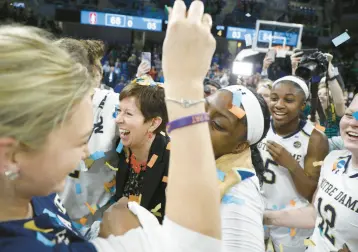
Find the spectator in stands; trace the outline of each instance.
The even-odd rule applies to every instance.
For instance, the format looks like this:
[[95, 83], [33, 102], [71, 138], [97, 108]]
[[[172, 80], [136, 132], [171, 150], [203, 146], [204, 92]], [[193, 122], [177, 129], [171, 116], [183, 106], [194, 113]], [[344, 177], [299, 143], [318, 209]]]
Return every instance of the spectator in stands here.
[[150, 71], [149, 72], [150, 77], [151, 76], [154, 81], [155, 79], [156, 81], [157, 77], [158, 72], [157, 72], [155, 67], [153, 66], [152, 66]]
[[109, 61], [106, 61], [104, 65], [103, 66], [103, 71], [105, 75], [110, 72], [110, 66]]
[[105, 75], [104, 81], [107, 86], [113, 88], [117, 85], [118, 80], [118, 76], [115, 72], [115, 69], [114, 65], [110, 65], [110, 72]]

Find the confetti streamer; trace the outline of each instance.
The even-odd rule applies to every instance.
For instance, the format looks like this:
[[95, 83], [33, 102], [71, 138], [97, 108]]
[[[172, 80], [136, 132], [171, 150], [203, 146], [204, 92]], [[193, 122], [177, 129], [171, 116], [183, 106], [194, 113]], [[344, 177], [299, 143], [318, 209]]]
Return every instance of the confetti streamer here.
[[323, 161], [315, 161], [317, 162], [313, 162], [313, 166], [315, 167], [322, 166], [323, 165]]
[[146, 165], [150, 168], [152, 168], [153, 167], [155, 163], [158, 158], [159, 157], [155, 154], [154, 153], [150, 160], [148, 164]]
[[315, 128], [320, 131], [323, 132], [325, 132], [325, 127], [321, 126], [320, 124], [316, 124]]
[[240, 180], [243, 181], [249, 178], [254, 176], [255, 174], [252, 170], [245, 168], [233, 168], [233, 169], [236, 173], [239, 177], [240, 175]]
[[358, 111], [355, 112], [351, 115], [356, 119], [354, 120], [358, 120]]
[[112, 166], [107, 162], [104, 164], [110, 169], [114, 171], [118, 171], [119, 169], [120, 168], [116, 168]]
[[304, 245], [308, 247], [311, 246], [316, 246], [316, 244], [310, 239], [305, 239], [304, 241]]
[[88, 169], [92, 167], [92, 166], [95, 161], [93, 160], [94, 159], [89, 158], [85, 159], [84, 163], [85, 161], [85, 165]]
[[171, 146], [171, 145], [170, 141], [167, 145], [166, 150], [170, 150]]
[[240, 108], [241, 106], [242, 95], [241, 91], [236, 91], [232, 92], [233, 96], [232, 101], [232, 105], [237, 107]]
[[158, 212], [161, 208], [161, 203], [159, 203], [155, 208], [150, 211], [152, 212]]
[[79, 220], [80, 224], [84, 226], [86, 224], [88, 220], [88, 219], [84, 217]]
[[332, 42], [336, 47], [342, 44], [348, 40], [350, 39], [350, 37], [348, 33], [346, 32], [343, 33], [332, 40]]
[[159, 212], [152, 212], [152, 214], [158, 217], [162, 217], [162, 214]]
[[227, 194], [223, 196], [222, 201], [223, 204], [230, 204], [243, 205], [245, 204], [245, 200], [229, 195], [228, 196]]
[[296, 204], [295, 200], [291, 200], [290, 202], [290, 206], [295, 207]]
[[123, 145], [122, 141], [120, 141], [116, 149], [117, 154], [118, 153], [121, 153], [123, 149]]
[[96, 151], [95, 153], [91, 154], [90, 158], [94, 160], [98, 160], [104, 157], [105, 157], [105, 153], [104, 152]]
[[281, 243], [279, 246], [279, 251], [281, 252], [285, 251], [283, 249], [283, 245]]
[[81, 194], [82, 193], [81, 186], [79, 183], [76, 183], [75, 187], [76, 189], [76, 194]]
[[89, 205], [90, 204], [86, 202], [85, 204], [91, 213], [93, 215], [94, 215], [96, 211]]
[[238, 107], [234, 105], [233, 104], [232, 108], [229, 109], [230, 112], [240, 119], [242, 119], [245, 115], [246, 114], [244, 110], [239, 107]]
[[218, 179], [222, 182], [224, 182], [225, 177], [225, 173], [218, 169], [217, 168], [217, 173]]
[[162, 182], [167, 183], [168, 181], [168, 177], [167, 176], [163, 176], [162, 181]]
[[290, 231], [290, 236], [293, 237], [296, 235], [296, 229], [295, 228], [291, 228]]
[[164, 136], [166, 136], [165, 132], [161, 131], [160, 134]]
[[131, 195], [129, 195], [129, 202], [135, 202], [139, 203], [139, 196]]

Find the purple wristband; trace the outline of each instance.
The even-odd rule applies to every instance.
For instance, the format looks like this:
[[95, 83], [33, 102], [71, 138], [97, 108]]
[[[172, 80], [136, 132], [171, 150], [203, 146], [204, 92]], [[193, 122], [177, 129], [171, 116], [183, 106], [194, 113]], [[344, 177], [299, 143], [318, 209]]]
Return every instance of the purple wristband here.
[[201, 114], [197, 114], [185, 117], [172, 121], [167, 124], [167, 132], [169, 133], [174, 130], [180, 128], [196, 124], [210, 121], [210, 118], [208, 114], [206, 113], [199, 113]]

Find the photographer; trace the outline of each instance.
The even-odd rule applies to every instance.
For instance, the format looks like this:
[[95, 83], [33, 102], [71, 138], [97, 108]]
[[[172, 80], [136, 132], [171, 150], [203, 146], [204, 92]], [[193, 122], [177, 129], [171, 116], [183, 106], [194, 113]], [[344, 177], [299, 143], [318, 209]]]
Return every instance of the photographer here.
[[[325, 133], [328, 138], [339, 135], [339, 126], [340, 118], [344, 115], [345, 109], [345, 104], [343, 92], [338, 80], [339, 74], [335, 69], [331, 62], [333, 58], [333, 56], [329, 54], [324, 54], [318, 51], [305, 56], [303, 51], [296, 51], [291, 57], [292, 72], [308, 81], [312, 81], [312, 76], [324, 76], [319, 83], [318, 90], [313, 86], [318, 84], [311, 84], [311, 99], [318, 98], [321, 106], [317, 108], [319, 119], [312, 120], [314, 123], [319, 120], [321, 126], [325, 127]], [[318, 64], [313, 67], [308, 64]], [[317, 91], [312, 92], [313, 88]]]

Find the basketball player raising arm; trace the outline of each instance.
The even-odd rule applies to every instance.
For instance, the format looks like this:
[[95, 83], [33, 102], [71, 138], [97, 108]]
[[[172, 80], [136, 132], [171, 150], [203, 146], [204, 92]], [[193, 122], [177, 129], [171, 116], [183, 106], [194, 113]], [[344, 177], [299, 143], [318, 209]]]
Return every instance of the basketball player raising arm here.
[[269, 211], [265, 213], [264, 224], [279, 226], [306, 228], [314, 227], [314, 232], [309, 243], [307, 244], [311, 244], [307, 250], [309, 252], [331, 252], [329, 251], [341, 252], [358, 251], [358, 199], [356, 195], [358, 188], [357, 180], [358, 176], [358, 95], [356, 96], [342, 118], [340, 124], [340, 132], [345, 146], [347, 150], [342, 150], [332, 151], [325, 159], [322, 166], [319, 182], [314, 198], [314, 204], [304, 208], [279, 211]]
[[[321, 167], [313, 164], [317, 161], [322, 161], [328, 153], [328, 142], [324, 134], [315, 129], [311, 124], [300, 118], [300, 115], [304, 108], [309, 94], [308, 88], [305, 82], [300, 78], [293, 76], [286, 76], [276, 81], [273, 85], [271, 93], [269, 106], [272, 116], [272, 120], [271, 127], [266, 137], [259, 146], [260, 151], [264, 161], [266, 170], [263, 188], [266, 201], [266, 210], [277, 210], [306, 207], [309, 204], [316, 189]], [[269, 232], [276, 250], [279, 251], [279, 246], [283, 246], [284, 251], [298, 252], [306, 250], [303, 244], [304, 239], [312, 234], [311, 230], [289, 230], [286, 228], [272, 227]]]

